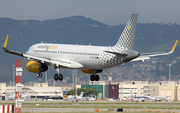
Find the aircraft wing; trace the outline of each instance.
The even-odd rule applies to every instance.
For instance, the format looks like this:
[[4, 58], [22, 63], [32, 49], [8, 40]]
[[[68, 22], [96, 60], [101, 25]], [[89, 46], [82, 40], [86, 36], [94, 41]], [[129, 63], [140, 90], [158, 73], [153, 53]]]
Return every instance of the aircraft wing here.
[[166, 55], [168, 55], [174, 52], [178, 41], [177, 39], [172, 49], [170, 49], [172, 50], [166, 53], [162, 52], [146, 53], [141, 53], [140, 56], [132, 60], [133, 61], [143, 61], [144, 63], [144, 60], [147, 60], [151, 58], [152, 57]]
[[84, 66], [80, 64], [81, 63], [76, 62], [63, 59], [59, 58], [58, 59], [48, 58], [36, 56], [31, 55], [22, 53], [21, 52], [11, 51], [13, 50], [8, 50], [7, 48], [8, 36], [10, 35], [7, 35], [5, 42], [3, 46], [4, 51], [8, 53], [16, 55], [21, 56], [28, 59], [29, 60], [33, 60], [40, 61], [42, 63], [46, 63], [54, 65], [59, 66], [70, 68], [81, 68]]

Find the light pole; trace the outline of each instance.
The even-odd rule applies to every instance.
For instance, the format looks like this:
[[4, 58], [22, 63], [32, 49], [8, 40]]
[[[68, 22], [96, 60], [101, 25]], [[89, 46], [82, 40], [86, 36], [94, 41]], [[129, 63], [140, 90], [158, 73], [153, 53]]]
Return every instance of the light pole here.
[[49, 83], [47, 81], [47, 70], [45, 73], [45, 83]]
[[77, 69], [74, 70], [75, 74], [75, 96], [77, 96]]
[[170, 63], [169, 65], [168, 63], [169, 69], [169, 81], [171, 81], [171, 66], [174, 65]]
[[170, 66], [169, 67], [169, 81], [171, 81], [171, 66], [173, 66], [173, 64], [177, 63], [175, 59], [174, 61], [166, 65]]
[[13, 85], [11, 86], [14, 86], [14, 69], [15, 65], [11, 65], [13, 66]]

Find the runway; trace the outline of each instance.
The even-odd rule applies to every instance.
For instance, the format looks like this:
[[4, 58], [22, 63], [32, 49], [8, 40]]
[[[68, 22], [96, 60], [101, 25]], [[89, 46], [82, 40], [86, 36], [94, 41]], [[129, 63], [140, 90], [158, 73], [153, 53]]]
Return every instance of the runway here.
[[[99, 111], [104, 112], [115, 111], [113, 112], [117, 111], [118, 108], [123, 109], [123, 111], [130, 112], [149, 111], [154, 112], [169, 112], [170, 107], [171, 108], [171, 112], [178, 112], [180, 113], [180, 102], [131, 102], [113, 101], [87, 101], [73, 102], [68, 102], [60, 100], [61, 101], [58, 100], [54, 101], [26, 101], [22, 102], [22, 112], [74, 112], [81, 112], [85, 111], [90, 112], [95, 112], [96, 109], [99, 109]], [[16, 102], [14, 101], [0, 101], [0, 103], [5, 104], [13, 104]]]
[[[84, 112], [82, 111], [91, 112], [95, 112], [96, 109], [94, 108], [22, 108], [22, 112], [73, 112], [71, 111], [79, 112], [77, 111], [81, 112], [79, 111]], [[169, 109], [123, 109], [123, 111], [128, 112], [140, 112], [144, 111], [145, 113], [145, 111], [160, 112], [169, 112]], [[117, 109], [111, 108], [105, 109], [101, 109], [100, 107], [99, 111], [102, 112], [107, 112], [111, 111], [113, 112], [117, 111]], [[171, 112], [180, 112], [180, 110], [178, 110], [172, 109]]]

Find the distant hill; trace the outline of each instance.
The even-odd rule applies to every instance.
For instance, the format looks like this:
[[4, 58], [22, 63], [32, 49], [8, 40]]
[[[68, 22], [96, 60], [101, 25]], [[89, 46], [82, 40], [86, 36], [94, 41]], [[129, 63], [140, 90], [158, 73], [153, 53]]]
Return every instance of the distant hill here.
[[[44, 42], [57, 43], [76, 44], [80, 44], [87, 45], [91, 43], [91, 45], [98, 45], [105, 46], [114, 45], [117, 41], [125, 26], [125, 24], [122, 25], [110, 26], [92, 19], [82, 16], [75, 16], [71, 17], [49, 20], [42, 21], [32, 20], [16, 20], [8, 18], [0, 18], [0, 44], [3, 45], [6, 35], [9, 34], [9, 38], [8, 49], [12, 49], [17, 51], [26, 52], [29, 46], [36, 43]], [[143, 52], [165, 51], [169, 51], [174, 43], [176, 39], [179, 39], [180, 33], [180, 25], [174, 24], [156, 24], [158, 23], [144, 24], [138, 23], [136, 32], [134, 45], [134, 49]], [[9, 80], [12, 76], [12, 66], [15, 62], [15, 59], [20, 59], [20, 57], [10, 55], [5, 53], [1, 49], [0, 54], [0, 59], [1, 63], [0, 68], [1, 73], [0, 74], [1, 79], [0, 82], [3, 81], [9, 82]], [[31, 74], [25, 70], [25, 61], [23, 61], [24, 71], [25, 76], [23, 81], [32, 80]], [[50, 71], [51, 75], [56, 72], [52, 68], [52, 71]], [[69, 76], [71, 74], [69, 71]], [[49, 76], [51, 78], [54, 76]], [[68, 73], [66, 70], [65, 73]], [[35, 76], [32, 78], [35, 79]], [[176, 56], [176, 52], [174, 55]]]

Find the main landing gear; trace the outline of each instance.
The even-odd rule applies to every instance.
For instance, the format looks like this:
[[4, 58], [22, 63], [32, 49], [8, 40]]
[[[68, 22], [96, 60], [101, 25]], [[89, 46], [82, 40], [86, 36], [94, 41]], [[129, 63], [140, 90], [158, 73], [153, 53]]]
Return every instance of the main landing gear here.
[[99, 81], [99, 75], [91, 75], [90, 78], [91, 81]]
[[94, 74], [90, 76], [90, 80], [93, 81], [99, 81], [99, 75], [95, 74], [97, 73], [100, 73], [104, 70], [94, 70]]
[[61, 74], [55, 74], [54, 76], [54, 80], [57, 81], [58, 80], [62, 81], [63, 79], [63, 75]]
[[63, 75], [61, 74], [59, 74], [60, 67], [58, 66], [54, 66], [55, 70], [56, 68], [57, 74], [54, 75], [54, 79], [55, 81], [59, 80], [62, 81], [63, 79]]

